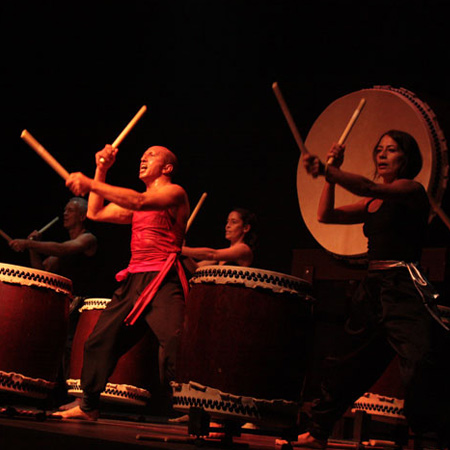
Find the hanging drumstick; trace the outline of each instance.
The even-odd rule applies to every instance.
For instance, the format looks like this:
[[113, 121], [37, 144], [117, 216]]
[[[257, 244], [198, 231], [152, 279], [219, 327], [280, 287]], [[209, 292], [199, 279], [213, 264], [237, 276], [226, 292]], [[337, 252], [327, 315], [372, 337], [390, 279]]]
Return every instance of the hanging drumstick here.
[[59, 217], [57, 216], [51, 221], [39, 230], [38, 233], [41, 234], [44, 232], [56, 223], [59, 219]]
[[2, 230], [0, 228], [0, 236], [2, 236], [8, 243], [13, 240], [12, 239], [12, 238]]
[[[367, 101], [363, 98], [362, 98], [359, 103], [348, 123], [338, 142], [339, 145], [343, 145], [349, 134], [352, 128], [359, 116], [366, 102]], [[327, 162], [327, 164], [332, 164], [334, 159], [333, 157], [330, 157]]]
[[69, 174], [67, 170], [40, 144], [27, 130], [23, 130], [21, 134], [21, 138], [42, 158], [65, 180], [68, 178]]
[[203, 203], [207, 196], [207, 194], [208, 193], [204, 192], [201, 197], [193, 211], [190, 216], [187, 223], [185, 232], [187, 233], [187, 232], [196, 216]]
[[[127, 125], [115, 140], [112, 144], [112, 148], [117, 148], [135, 125], [140, 119], [146, 111], [147, 109], [146, 105], [145, 105], [140, 108], [140, 109]], [[100, 158], [100, 162], [105, 162], [104, 158]]]
[[277, 82], [274, 82], [272, 85], [273, 90], [276, 97], [290, 128], [296, 142], [302, 154], [305, 155], [309, 154], [309, 153], [302, 139], [288, 107], [285, 101]]
[[450, 231], [450, 219], [438, 204], [431, 196], [432, 195], [428, 195], [429, 200], [432, 207], [435, 212], [441, 219]]

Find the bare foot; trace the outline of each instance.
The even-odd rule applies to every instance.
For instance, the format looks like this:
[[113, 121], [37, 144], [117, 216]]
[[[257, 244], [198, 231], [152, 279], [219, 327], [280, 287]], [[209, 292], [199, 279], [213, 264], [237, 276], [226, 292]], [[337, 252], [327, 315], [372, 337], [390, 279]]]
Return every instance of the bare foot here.
[[321, 440], [311, 436], [309, 432], [298, 435], [297, 441], [293, 441], [289, 443], [288, 441], [280, 439], [276, 439], [275, 443], [276, 447], [292, 446], [293, 447], [299, 448], [316, 449], [323, 450], [327, 447], [327, 443], [325, 440]]
[[75, 400], [69, 403], [59, 406], [58, 410], [61, 411], [65, 411], [74, 407], [81, 404], [81, 400], [80, 398], [76, 398]]
[[188, 423], [189, 421], [189, 415], [186, 414], [179, 417], [173, 418], [171, 418], [167, 421], [170, 423]]
[[54, 417], [60, 418], [64, 420], [69, 419], [75, 419], [91, 421], [96, 421], [99, 416], [99, 411], [97, 410], [90, 412], [86, 412], [81, 409], [79, 405], [64, 411], [58, 412], [51, 415]]

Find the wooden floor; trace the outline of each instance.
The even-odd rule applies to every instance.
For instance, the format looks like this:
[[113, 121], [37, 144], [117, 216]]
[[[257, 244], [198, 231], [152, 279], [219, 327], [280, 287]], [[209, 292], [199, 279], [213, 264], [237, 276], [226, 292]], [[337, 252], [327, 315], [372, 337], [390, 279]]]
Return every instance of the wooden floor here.
[[[234, 436], [231, 441], [224, 438], [222, 429], [214, 427], [210, 430], [219, 434], [215, 437], [208, 437], [200, 439], [188, 434], [188, 423], [178, 424], [173, 424], [163, 419], [144, 417], [102, 417], [96, 422], [89, 422], [78, 420], [68, 420], [64, 421], [47, 417], [42, 414], [21, 413], [13, 415], [4, 410], [0, 416], [0, 450], [44, 449], [79, 450], [125, 449], [146, 448], [174, 450], [186, 450], [200, 448], [209, 449], [228, 448], [264, 450], [284, 450], [274, 444], [278, 437], [272, 430], [248, 430], [242, 429], [239, 436]], [[365, 447], [373, 450], [393, 448], [391, 445], [373, 444], [369, 446], [359, 445], [355, 442], [342, 440], [330, 440], [329, 449], [361, 449]]]
[[226, 445], [220, 438], [214, 439], [209, 438], [198, 440], [188, 434], [188, 424], [174, 425], [167, 423], [148, 422], [116, 419], [101, 419], [96, 422], [88, 422], [76, 420], [64, 421], [52, 419], [40, 420], [30, 417], [0, 417], [0, 449], [5, 450], [34, 449], [61, 449], [68, 450], [107, 449], [111, 450], [120, 449], [149, 448], [181, 450], [188, 449], [194, 449], [199, 446], [203, 448], [219, 448], [228, 447], [262, 449], [275, 449], [275, 436], [250, 434], [242, 433], [240, 437], [234, 437], [232, 444]]
[[[39, 404], [17, 405], [2, 401], [0, 405], [0, 450], [20, 450], [24, 449], [53, 450], [104, 450], [146, 448], [176, 450], [187, 450], [200, 448], [211, 449], [224, 448], [266, 450], [290, 450], [276, 445], [276, 439], [280, 438], [295, 439], [296, 434], [293, 430], [265, 429], [253, 429], [241, 428], [238, 422], [228, 422], [228, 428], [224, 430], [224, 423], [211, 424], [210, 432], [214, 433], [198, 439], [195, 433], [190, 434], [195, 424], [184, 422], [175, 424], [167, 419], [150, 415], [144, 410], [114, 407], [102, 409], [102, 417], [96, 422], [88, 422], [80, 420], [60, 420], [49, 416]], [[353, 437], [349, 439], [330, 439], [328, 447], [332, 449], [362, 449], [366, 448], [371, 450], [400, 448], [398, 446], [373, 442], [369, 445], [360, 444]]]

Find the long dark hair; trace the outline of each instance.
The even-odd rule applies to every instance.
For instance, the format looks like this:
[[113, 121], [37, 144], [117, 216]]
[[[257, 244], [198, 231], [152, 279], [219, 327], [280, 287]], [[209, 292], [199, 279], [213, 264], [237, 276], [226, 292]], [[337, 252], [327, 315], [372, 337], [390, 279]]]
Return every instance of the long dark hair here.
[[397, 176], [400, 178], [414, 179], [419, 173], [422, 168], [422, 156], [419, 147], [415, 138], [408, 133], [397, 130], [389, 130], [381, 136], [373, 150], [372, 157], [376, 166], [376, 151], [381, 139], [385, 136], [391, 137], [398, 145], [403, 152], [405, 157], [402, 165]]
[[242, 220], [244, 225], [250, 225], [250, 230], [245, 234], [244, 238], [244, 242], [253, 250], [256, 248], [258, 239], [257, 230], [257, 216], [252, 212], [246, 209], [242, 208], [233, 208], [230, 212], [237, 212], [240, 216]]

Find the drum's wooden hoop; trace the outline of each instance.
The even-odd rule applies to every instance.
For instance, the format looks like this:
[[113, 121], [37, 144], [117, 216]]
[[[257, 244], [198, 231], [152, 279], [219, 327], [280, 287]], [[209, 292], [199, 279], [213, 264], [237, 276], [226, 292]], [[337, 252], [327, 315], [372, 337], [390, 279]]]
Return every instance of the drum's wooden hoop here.
[[[423, 159], [423, 168], [416, 179], [424, 185], [428, 192], [440, 206], [448, 180], [448, 166], [447, 143], [434, 114], [430, 107], [413, 93], [403, 88], [394, 88], [390, 86], [376, 86], [346, 95], [338, 99], [328, 106], [314, 123], [306, 139], [306, 146], [311, 153], [318, 155], [323, 162], [332, 143], [337, 142], [348, 120], [362, 97], [366, 99], [366, 105], [358, 121], [346, 141], [346, 154], [343, 169], [357, 173], [372, 179], [374, 174], [372, 159], [372, 149], [381, 135], [391, 129], [398, 129], [410, 133], [417, 141], [421, 150]], [[304, 222], [315, 239], [324, 249], [336, 256], [348, 259], [362, 259], [367, 251], [367, 242], [362, 230], [362, 225], [338, 225], [322, 224], [317, 221], [317, 209], [324, 181], [322, 177], [314, 179], [307, 175], [300, 161], [297, 172], [297, 189], [300, 208]], [[358, 201], [358, 197], [337, 186], [336, 191], [336, 205], [343, 205]]]
[[209, 265], [200, 267], [196, 270], [190, 281], [193, 284], [213, 283], [214, 284], [240, 285], [252, 289], [267, 289], [277, 294], [291, 294], [295, 296], [300, 297], [304, 300], [309, 301], [315, 300], [311, 296], [311, 286], [308, 281], [289, 275], [257, 268], [237, 266], [219, 265]]
[[111, 299], [109, 298], [86, 298], [83, 303], [82, 307], [78, 310], [81, 314], [83, 311], [98, 310], [104, 310], [111, 301]]

